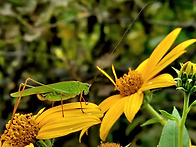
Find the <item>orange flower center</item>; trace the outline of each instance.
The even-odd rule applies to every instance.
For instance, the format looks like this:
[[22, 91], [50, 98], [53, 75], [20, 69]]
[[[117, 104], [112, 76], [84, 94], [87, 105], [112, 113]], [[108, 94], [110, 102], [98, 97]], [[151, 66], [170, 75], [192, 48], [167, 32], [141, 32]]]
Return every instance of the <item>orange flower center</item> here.
[[102, 141], [100, 145], [97, 146], [100, 147], [123, 147], [119, 144], [113, 143], [102, 143]]
[[11, 125], [10, 127], [10, 125], [11, 121], [10, 120], [6, 126], [7, 129], [9, 129], [9, 130], [5, 130], [3, 135], [1, 137], [1, 142], [3, 142], [3, 146], [16, 147], [23, 147], [30, 144], [35, 139], [37, 135], [39, 130], [38, 125], [35, 121], [32, 113], [26, 114], [17, 114], [19, 113], [15, 114], [13, 121]]
[[141, 74], [138, 72], [133, 70], [132, 72], [130, 68], [128, 74], [124, 74], [123, 76], [118, 79], [116, 79], [116, 85], [115, 90], [121, 91], [120, 92], [120, 93], [122, 96], [126, 96], [136, 93], [141, 87], [144, 81]]

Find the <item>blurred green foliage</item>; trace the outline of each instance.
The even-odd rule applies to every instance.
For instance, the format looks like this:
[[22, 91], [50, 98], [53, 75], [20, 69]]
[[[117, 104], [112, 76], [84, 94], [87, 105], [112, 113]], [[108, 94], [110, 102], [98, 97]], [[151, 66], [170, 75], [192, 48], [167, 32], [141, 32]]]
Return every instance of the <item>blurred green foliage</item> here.
[[[155, 1], [142, 10], [143, 6], [153, 1], [147, 0], [43, 0], [5, 0], [0, 2], [0, 105], [0, 133], [3, 132], [5, 123], [10, 119], [13, 110], [14, 100], [9, 94], [18, 90], [19, 84], [23, 82], [29, 77], [46, 84], [67, 80], [77, 80], [93, 84], [90, 93], [85, 99], [98, 104], [113, 92], [114, 87], [110, 81], [106, 78], [96, 69], [96, 65], [106, 69], [106, 72], [111, 73], [111, 63], [115, 66], [119, 76], [128, 71], [128, 67], [134, 68], [149, 56], [158, 43], [172, 30], [177, 27], [182, 27], [183, 29], [174, 45], [187, 39], [196, 38], [196, 6], [195, 1], [189, 0], [169, 0]], [[107, 139], [111, 142], [116, 142], [125, 145], [132, 142], [132, 146], [152, 147], [157, 145], [162, 130], [162, 126], [158, 124], [151, 126], [141, 127], [139, 126], [151, 117], [145, 110], [141, 109], [133, 123], [130, 125], [123, 115], [112, 129]], [[175, 104], [178, 110], [182, 108], [182, 94], [175, 90], [175, 86], [154, 92], [154, 97], [151, 104], [158, 110], [165, 109], [170, 112]], [[100, 143], [99, 135], [99, 126], [90, 128], [88, 136], [84, 136], [82, 140], [82, 144], [78, 144], [78, 133], [73, 134], [60, 138], [56, 139], [55, 146], [64, 146], [68, 147], [77, 146], [86, 147], [84, 146], [95, 147]], [[46, 102], [41, 102], [34, 96], [22, 98], [17, 112], [25, 113], [32, 112], [36, 112], [41, 108], [45, 106], [50, 107], [52, 103]], [[172, 64], [175, 68], [179, 68], [179, 62], [184, 62], [188, 60], [195, 62], [196, 56], [194, 56], [196, 52], [194, 45], [189, 48], [188, 52]], [[196, 145], [195, 116], [196, 110], [192, 110], [187, 121], [187, 129], [190, 130], [190, 135]], [[133, 21], [142, 9], [141, 13], [128, 32], [114, 51], [114, 49], [128, 27]], [[164, 72], [168, 72], [176, 76], [170, 65]]]

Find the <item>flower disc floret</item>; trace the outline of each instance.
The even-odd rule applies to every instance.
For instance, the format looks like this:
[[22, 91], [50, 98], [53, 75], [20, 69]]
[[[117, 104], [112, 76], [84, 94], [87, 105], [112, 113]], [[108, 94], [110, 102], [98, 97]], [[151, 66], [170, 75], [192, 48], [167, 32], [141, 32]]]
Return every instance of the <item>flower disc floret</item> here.
[[12, 124], [10, 124], [11, 122], [10, 120], [6, 126], [7, 131], [6, 129], [1, 137], [1, 141], [7, 145], [11, 147], [23, 147], [30, 144], [36, 137], [38, 133], [39, 129], [39, 128], [33, 117], [33, 114], [31, 113], [27, 114], [15, 114]]
[[132, 71], [129, 67], [129, 71], [128, 74], [124, 74], [123, 76], [118, 79], [116, 79], [116, 83], [115, 90], [121, 91], [120, 92], [120, 93], [122, 96], [126, 96], [136, 93], [141, 87], [144, 81], [142, 77], [141, 73], [138, 72], [134, 70]]
[[113, 143], [107, 143], [109, 142], [105, 143], [101, 143], [98, 147], [123, 147], [119, 144]]

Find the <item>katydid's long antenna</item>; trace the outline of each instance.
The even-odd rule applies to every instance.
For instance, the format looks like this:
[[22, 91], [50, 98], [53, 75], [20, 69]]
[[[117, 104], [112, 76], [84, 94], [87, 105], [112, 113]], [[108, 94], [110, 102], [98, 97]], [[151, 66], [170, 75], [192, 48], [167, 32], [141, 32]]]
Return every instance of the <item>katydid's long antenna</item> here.
[[126, 30], [123, 35], [117, 43], [112, 52], [110, 53], [113, 54], [114, 53], [121, 42], [124, 38], [125, 36], [128, 32], [132, 26], [133, 24], [137, 19], [143, 10], [150, 4], [156, 1], [152, 1], [148, 3], [139, 11], [139, 12], [133, 21], [129, 24], [127, 29]]

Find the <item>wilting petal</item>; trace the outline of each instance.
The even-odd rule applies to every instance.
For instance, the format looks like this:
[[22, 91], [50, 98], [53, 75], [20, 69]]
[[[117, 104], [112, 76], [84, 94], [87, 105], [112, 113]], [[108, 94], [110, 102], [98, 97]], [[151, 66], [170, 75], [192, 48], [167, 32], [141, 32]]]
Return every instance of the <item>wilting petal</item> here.
[[125, 104], [124, 111], [125, 115], [130, 122], [132, 122], [132, 121], [136, 114], [139, 110], [142, 104], [143, 100], [143, 93], [139, 91], [138, 92], [130, 96], [129, 97]]
[[114, 95], [109, 97], [100, 103], [99, 106], [101, 109], [103, 113], [104, 113], [114, 105], [118, 100], [122, 99], [122, 97], [119, 93], [118, 95]]
[[169, 74], [162, 74], [158, 76], [153, 78], [154, 79], [152, 79], [148, 81], [143, 84], [140, 90], [145, 91], [151, 89], [166, 87], [168, 87], [174, 85], [175, 85], [175, 83], [173, 77]]
[[39, 131], [37, 136], [35, 137], [38, 139], [49, 139], [64, 136], [69, 134], [75, 132], [85, 129], [97, 124], [101, 123], [100, 119], [94, 116], [81, 116], [79, 117], [65, 118], [63, 117], [57, 118], [53, 121], [50, 122], [52, 123], [48, 123], [41, 127], [41, 128]]
[[100, 138], [103, 140], [105, 140], [111, 128], [118, 118], [120, 117], [124, 110], [124, 106], [126, 101], [128, 100], [129, 96], [127, 97], [122, 98], [115, 103], [108, 111], [105, 115], [102, 121], [100, 129]]
[[156, 67], [156, 66], [158, 63], [166, 53], [173, 43], [180, 32], [181, 30], [181, 28], [178, 28], [174, 30], [165, 37], [158, 45], [153, 52], [149, 58], [148, 63], [147, 63], [145, 68], [144, 71], [146, 73], [144, 79], [148, 79], [146, 80], [150, 79], [148, 78], [150, 74]]

